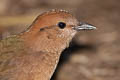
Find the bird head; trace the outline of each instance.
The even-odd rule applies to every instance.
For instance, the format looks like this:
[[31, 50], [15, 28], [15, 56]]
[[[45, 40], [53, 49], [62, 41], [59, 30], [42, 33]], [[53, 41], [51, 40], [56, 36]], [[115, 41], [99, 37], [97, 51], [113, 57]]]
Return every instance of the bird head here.
[[72, 15], [68, 12], [64, 10], [52, 10], [47, 12], [46, 12], [37, 17], [37, 19], [33, 22], [32, 26], [33, 26], [35, 27], [32, 27], [31, 32], [33, 31], [34, 32], [38, 32], [36, 33], [41, 32], [47, 32], [52, 35], [50, 36], [62, 37], [60, 38], [65, 38], [69, 37], [68, 38], [72, 37], [78, 32], [82, 30], [88, 30], [95, 29], [97, 28], [91, 25], [86, 23], [80, 22]]
[[[58, 45], [60, 46], [65, 44], [69, 44], [70, 40], [72, 40], [72, 39], [76, 33], [82, 30], [88, 30], [95, 29], [97, 28], [91, 25], [86, 23], [80, 22], [72, 15], [68, 12], [64, 10], [53, 10], [46, 12], [38, 16], [37, 18], [29, 28], [27, 32], [26, 30], [27, 34], [29, 34], [30, 37], [26, 39], [29, 39], [30, 40], [30, 44], [33, 44], [31, 43], [32, 39], [34, 42], [32, 43], [36, 43], [37, 46], [39, 44], [37, 43], [43, 44], [47, 44], [47, 46], [51, 45], [52, 47], [55, 43], [56, 45], [54, 46], [58, 46]], [[30, 39], [31, 36], [31, 41]]]

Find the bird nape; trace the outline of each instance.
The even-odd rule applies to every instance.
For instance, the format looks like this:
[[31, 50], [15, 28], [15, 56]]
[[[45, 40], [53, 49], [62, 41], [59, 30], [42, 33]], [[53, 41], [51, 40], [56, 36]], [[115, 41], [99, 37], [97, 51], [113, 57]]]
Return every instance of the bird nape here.
[[36, 18], [36, 19], [28, 29], [22, 33], [18, 35], [11, 36], [7, 38], [0, 41], [0, 80], [50, 80], [50, 79], [54, 72], [60, 57], [61, 53], [65, 48], [69, 46], [69, 43], [78, 31], [96, 29], [94, 26], [84, 23], [80, 22], [72, 15], [68, 12], [64, 10], [54, 10], [43, 13]]

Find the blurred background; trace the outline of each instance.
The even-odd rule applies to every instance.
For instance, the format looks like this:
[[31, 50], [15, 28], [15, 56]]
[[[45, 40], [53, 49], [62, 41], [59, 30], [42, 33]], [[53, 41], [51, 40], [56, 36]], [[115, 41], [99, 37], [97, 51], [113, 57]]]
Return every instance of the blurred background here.
[[17, 34], [25, 30], [39, 14], [52, 9], [63, 9], [68, 11], [78, 18], [78, 20], [82, 21], [87, 22], [96, 26], [98, 30], [90, 31], [82, 31], [77, 34], [71, 43], [69, 48], [66, 49], [63, 53], [56, 71], [51, 80], [120, 80], [120, 29], [120, 0], [0, 0], [0, 39], [3, 39], [8, 36], [15, 34]]

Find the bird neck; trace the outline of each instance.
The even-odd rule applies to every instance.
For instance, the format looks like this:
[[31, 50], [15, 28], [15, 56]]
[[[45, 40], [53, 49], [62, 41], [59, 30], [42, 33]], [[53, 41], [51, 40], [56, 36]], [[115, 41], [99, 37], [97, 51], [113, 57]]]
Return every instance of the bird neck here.
[[41, 34], [37, 34], [29, 33], [29, 31], [26, 35], [26, 33], [21, 36], [22, 37], [24, 41], [26, 46], [30, 49], [30, 51], [34, 52], [38, 52], [42, 51], [42, 52], [57, 53], [61, 53], [65, 48], [69, 46], [69, 41], [70, 43], [71, 37], [70, 39], [64, 38], [56, 38], [56, 36], [52, 36], [47, 34], [43, 34], [39, 33]]
[[[48, 78], [43, 80], [47, 80], [50, 79], [55, 70], [59, 60], [61, 52], [68, 46], [69, 41], [66, 39], [59, 38], [55, 39], [53, 35], [53, 37], [48, 37], [48, 35], [46, 34], [41, 34], [43, 35], [39, 34], [40, 35], [42, 36], [39, 36], [37, 35], [33, 34], [35, 35], [29, 33], [21, 35], [21, 37], [24, 41], [25, 45], [29, 50], [26, 51], [30, 51], [28, 52], [32, 54], [31, 55], [41, 54], [39, 55], [41, 56], [37, 56], [39, 57], [34, 59], [42, 59], [42, 62], [40, 66], [41, 67], [41, 69], [39, 70], [45, 70], [40, 72], [44, 72], [43, 73], [42, 75], [46, 77], [44, 78]], [[38, 65], [35, 69], [39, 68]], [[38, 63], [40, 62], [38, 61], [34, 61]], [[43, 67], [42, 68], [41, 66], [45, 66]]]

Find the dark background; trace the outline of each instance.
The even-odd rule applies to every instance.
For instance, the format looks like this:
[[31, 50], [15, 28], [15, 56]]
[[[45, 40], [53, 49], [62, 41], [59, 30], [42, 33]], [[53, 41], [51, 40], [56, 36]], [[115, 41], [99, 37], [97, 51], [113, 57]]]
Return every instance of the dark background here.
[[42, 13], [49, 10], [54, 9], [63, 9], [68, 11], [78, 18], [78, 20], [90, 23], [96, 26], [98, 30], [90, 31], [82, 31], [77, 34], [71, 43], [69, 48], [64, 51], [61, 57], [60, 62], [54, 75], [52, 79], [50, 80], [120, 80], [120, 35], [119, 37], [120, 31], [120, 0], [0, 0], [0, 39], [2, 39], [10, 35], [16, 34], [19, 33], [28, 27], [37, 16]]

